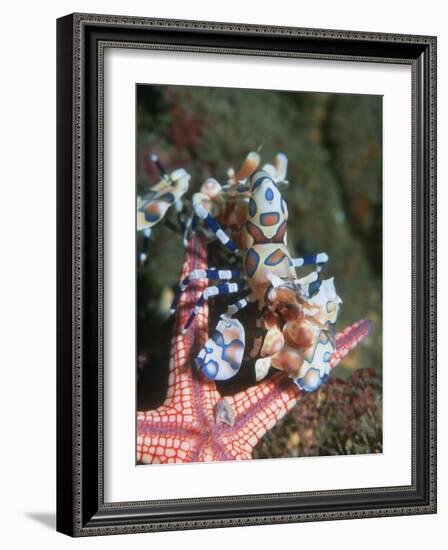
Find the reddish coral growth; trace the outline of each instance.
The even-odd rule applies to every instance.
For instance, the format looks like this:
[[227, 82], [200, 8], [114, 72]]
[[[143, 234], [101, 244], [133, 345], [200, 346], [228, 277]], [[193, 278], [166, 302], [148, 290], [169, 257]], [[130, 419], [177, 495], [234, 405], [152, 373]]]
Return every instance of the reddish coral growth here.
[[382, 427], [381, 382], [376, 372], [372, 369], [359, 369], [347, 380], [332, 378], [317, 392], [304, 395], [297, 407], [262, 440], [253, 453], [254, 458], [271, 458], [276, 457], [371, 453], [382, 452]]
[[179, 151], [186, 148], [195, 148], [200, 144], [202, 132], [201, 125], [199, 122], [191, 112], [187, 112], [175, 105], [172, 105], [170, 109], [171, 120], [172, 120], [169, 130], [169, 140], [175, 147]]

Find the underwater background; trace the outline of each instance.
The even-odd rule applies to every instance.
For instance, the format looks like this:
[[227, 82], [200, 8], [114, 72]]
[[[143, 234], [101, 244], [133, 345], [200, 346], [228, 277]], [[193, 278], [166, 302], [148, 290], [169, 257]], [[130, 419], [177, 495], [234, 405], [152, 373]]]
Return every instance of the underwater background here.
[[[283, 192], [289, 210], [288, 247], [293, 257], [326, 251], [331, 259], [323, 271], [324, 278], [335, 276], [336, 289], [343, 301], [337, 325], [340, 329], [363, 317], [373, 322], [373, 334], [333, 371], [330, 381], [315, 393], [307, 394], [279, 424], [266, 434], [253, 453], [254, 458], [382, 452], [382, 100], [380, 96], [153, 85], [138, 85], [137, 90], [136, 132], [137, 192], [142, 193], [160, 179], [157, 169], [148, 157], [155, 152], [169, 172], [182, 166], [192, 175], [186, 199], [196, 192], [207, 177], [212, 176], [222, 183], [226, 182], [228, 167], [238, 169], [249, 151], [260, 149], [262, 163], [271, 162], [279, 150], [287, 155], [289, 188]], [[168, 310], [178, 283], [184, 256], [183, 238], [164, 223], [153, 228], [146, 265], [137, 265], [137, 410], [146, 410], [160, 406], [166, 395], [172, 322]], [[238, 379], [218, 384], [221, 395], [233, 393], [254, 383], [253, 373], [243, 368]], [[210, 300], [212, 322], [225, 308], [225, 300]], [[168, 221], [175, 214], [173, 207], [167, 214]], [[137, 234], [137, 247], [141, 246], [141, 236]]]

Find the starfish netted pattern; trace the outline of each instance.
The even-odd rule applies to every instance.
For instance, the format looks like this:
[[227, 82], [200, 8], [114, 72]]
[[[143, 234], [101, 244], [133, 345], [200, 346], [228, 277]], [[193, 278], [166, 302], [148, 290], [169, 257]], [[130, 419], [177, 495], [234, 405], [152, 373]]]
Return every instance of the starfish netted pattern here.
[[[161, 463], [245, 460], [251, 459], [253, 449], [264, 435], [277, 424], [298, 401], [301, 392], [285, 373], [280, 372], [251, 387], [232, 396], [221, 397], [214, 383], [196, 369], [195, 360], [199, 351], [208, 338], [208, 304], [204, 305], [190, 329], [183, 336], [182, 328], [206, 286], [207, 280], [195, 280], [184, 293], [177, 308], [172, 341], [167, 395], [163, 405], [156, 409], [137, 413], [137, 462], [142, 463]], [[331, 367], [335, 366], [369, 333], [370, 325], [365, 321], [359, 321], [336, 336], [337, 348], [331, 359]], [[181, 281], [193, 270], [207, 268], [207, 248], [205, 240], [199, 236], [189, 240]]]

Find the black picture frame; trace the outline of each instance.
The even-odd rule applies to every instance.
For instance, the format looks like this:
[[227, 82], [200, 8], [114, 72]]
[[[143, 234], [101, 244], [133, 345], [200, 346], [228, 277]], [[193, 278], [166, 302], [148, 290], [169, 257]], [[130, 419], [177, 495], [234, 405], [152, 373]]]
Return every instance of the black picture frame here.
[[[222, 23], [153, 19], [107, 15], [73, 14], [57, 20], [57, 328], [57, 437], [57, 531], [73, 536], [84, 536], [180, 529], [188, 529], [431, 513], [436, 513], [436, 37]], [[103, 341], [103, 285], [102, 88], [104, 48], [112, 43], [117, 47], [134, 48], [149, 47], [182, 51], [193, 51], [354, 61], [409, 64], [412, 69], [412, 191], [412, 342], [412, 482], [410, 486], [363, 489], [203, 498], [158, 502], [150, 501], [110, 503], [104, 502], [102, 473]]]

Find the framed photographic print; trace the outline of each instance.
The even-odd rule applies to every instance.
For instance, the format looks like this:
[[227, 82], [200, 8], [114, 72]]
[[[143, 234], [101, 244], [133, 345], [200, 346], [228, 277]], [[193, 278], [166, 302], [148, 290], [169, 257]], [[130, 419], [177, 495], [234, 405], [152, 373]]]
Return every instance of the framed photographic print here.
[[436, 512], [436, 265], [436, 38], [430, 37], [83, 14], [73, 14], [57, 21], [58, 59], [58, 453], [57, 530], [77, 536], [429, 513]]

